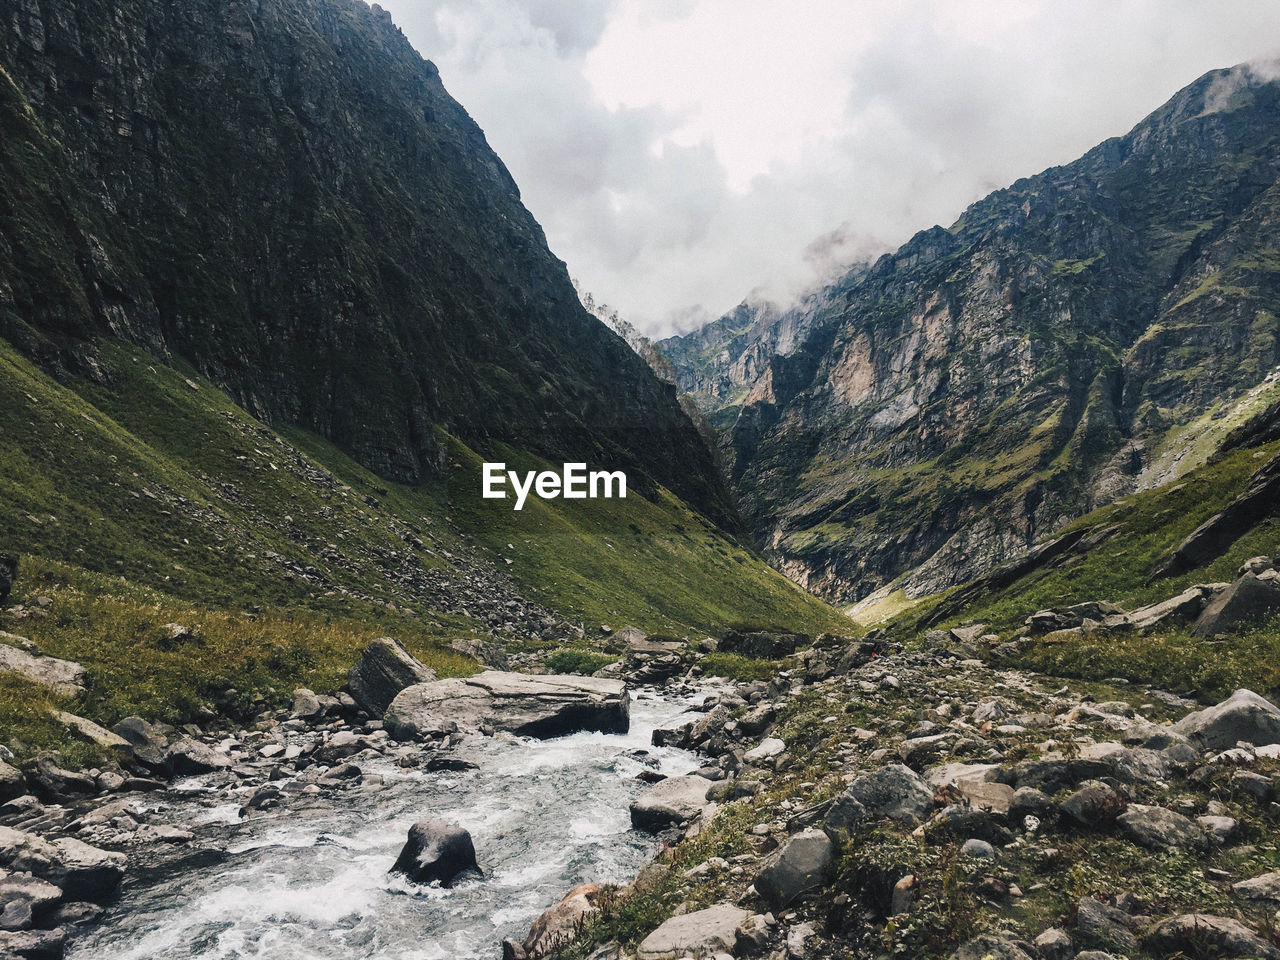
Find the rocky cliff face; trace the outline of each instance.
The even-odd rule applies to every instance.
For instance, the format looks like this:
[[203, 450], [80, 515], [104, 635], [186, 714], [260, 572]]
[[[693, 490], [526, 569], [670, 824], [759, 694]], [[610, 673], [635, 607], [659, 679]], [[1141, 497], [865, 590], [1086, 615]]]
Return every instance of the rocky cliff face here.
[[[951, 228], [932, 227], [866, 270], [858, 269], [792, 313], [757, 324], [735, 312], [712, 329], [663, 345], [679, 369], [681, 386], [715, 399], [731, 476], [757, 536], [780, 568], [828, 598], [852, 602], [895, 580], [916, 596], [974, 577], [1094, 506], [1172, 478], [1205, 459], [1219, 437], [1276, 396], [1280, 333], [1275, 307], [1280, 265], [1274, 238], [1280, 225], [1280, 86], [1242, 68], [1212, 72], [1179, 93], [1125, 136], [1107, 141], [1076, 162], [1018, 182], [973, 205]], [[777, 331], [801, 331], [785, 348]]]
[[641, 491], [659, 482], [721, 522], [733, 523], [733, 510], [712, 461], [669, 386], [658, 382], [625, 343], [581, 309], [567, 275], [478, 127], [380, 9], [352, 0], [17, 0], [0, 15], [0, 333], [49, 369], [94, 373], [94, 339], [110, 334], [142, 345], [158, 356], [188, 362], [265, 420], [297, 424], [324, 434], [387, 478], [416, 482], [439, 472], [444, 462], [436, 429], [443, 428], [480, 450], [500, 439], [550, 458], [584, 460], [627, 470]]

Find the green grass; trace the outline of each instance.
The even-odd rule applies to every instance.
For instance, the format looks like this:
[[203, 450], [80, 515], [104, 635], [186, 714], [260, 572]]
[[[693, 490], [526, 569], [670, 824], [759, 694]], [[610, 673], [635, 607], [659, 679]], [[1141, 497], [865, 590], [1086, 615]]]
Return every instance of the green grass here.
[[571, 674], [590, 675], [616, 660], [614, 656], [581, 649], [565, 648], [554, 652], [546, 659], [546, 667], [549, 672], [556, 674]]
[[751, 681], [772, 679], [776, 674], [778, 666], [774, 661], [747, 657], [737, 654], [717, 652], [707, 655], [701, 662], [704, 675], [710, 677], [721, 677], [737, 681]]
[[[0, 613], [0, 626], [30, 637], [49, 653], [79, 661], [90, 671], [91, 689], [71, 710], [108, 724], [130, 713], [172, 721], [189, 721], [208, 708], [214, 695], [233, 686], [242, 702], [279, 702], [299, 684], [324, 692], [339, 687], [362, 645], [374, 636], [395, 635], [445, 676], [476, 668], [441, 645], [454, 636], [493, 636], [488, 624], [463, 612], [442, 610], [436, 581], [465, 581], [478, 566], [491, 569], [566, 625], [629, 625], [672, 636], [716, 634], [741, 621], [776, 623], [807, 632], [848, 629], [841, 613], [804, 593], [743, 546], [661, 488], [644, 497], [633, 489], [624, 501], [531, 501], [519, 514], [507, 502], [480, 500], [480, 455], [441, 431], [437, 438], [450, 457], [449, 475], [418, 487], [386, 482], [313, 433], [293, 428], [272, 429], [242, 410], [192, 368], [167, 364], [115, 340], [97, 344], [102, 380], [55, 382], [0, 339], [0, 405], [8, 412], [0, 441], [0, 548], [22, 558], [14, 602], [47, 593], [54, 601], [48, 617], [10, 622]], [[33, 722], [43, 709], [0, 716], [0, 740], [11, 737], [40, 750], [59, 743], [68, 756], [83, 752], [54, 727]], [[169, 650], [162, 625], [173, 621], [197, 629], [202, 642]], [[549, 466], [518, 450], [505, 447], [485, 454], [525, 470]], [[580, 670], [592, 652], [577, 643]], [[540, 648], [566, 642], [548, 633]], [[520, 639], [499, 631], [500, 643]]]

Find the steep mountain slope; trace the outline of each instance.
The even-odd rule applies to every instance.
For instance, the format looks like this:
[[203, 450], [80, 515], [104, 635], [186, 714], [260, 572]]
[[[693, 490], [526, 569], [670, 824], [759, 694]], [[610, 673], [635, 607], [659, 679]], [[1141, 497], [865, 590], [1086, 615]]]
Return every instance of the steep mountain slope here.
[[415, 483], [443, 470], [445, 455], [432, 428], [441, 427], [468, 442], [511, 441], [550, 459], [584, 460], [626, 470], [642, 490], [665, 486], [720, 522], [733, 525], [735, 515], [706, 450], [667, 386], [656, 381], [620, 340], [582, 310], [567, 276], [482, 133], [381, 10], [353, 0], [157, 3], [135, 0], [45, 1], [8, 6], [0, 22], [0, 128], [5, 146], [0, 177], [0, 334], [49, 368], [95, 373], [93, 338], [109, 333], [196, 366], [257, 417], [314, 429], [384, 477]]
[[[1275, 236], [1280, 225], [1280, 87], [1241, 67], [1210, 73], [1184, 89], [1125, 136], [1107, 141], [1074, 163], [1025, 179], [976, 203], [950, 228], [932, 227], [868, 269], [858, 268], [822, 293], [816, 316], [810, 303], [709, 352], [697, 334], [665, 346], [686, 386], [715, 380], [723, 369], [760, 369], [715, 394], [731, 405], [717, 414], [731, 475], [757, 537], [780, 568], [827, 598], [853, 602], [894, 581], [913, 597], [960, 583], [1013, 556], [1072, 518], [1124, 494], [1173, 478], [1205, 460], [1225, 431], [1277, 396], [1280, 328], [1275, 308], [1280, 272]], [[798, 343], [777, 349], [775, 331], [791, 325], [806, 331]]]

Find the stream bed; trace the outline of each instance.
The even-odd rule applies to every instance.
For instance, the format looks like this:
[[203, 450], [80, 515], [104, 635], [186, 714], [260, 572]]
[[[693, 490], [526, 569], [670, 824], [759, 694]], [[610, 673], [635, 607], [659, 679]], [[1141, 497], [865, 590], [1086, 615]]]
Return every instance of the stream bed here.
[[[239, 803], [210, 806], [201, 802], [201, 781], [188, 781], [189, 799], [164, 794], [164, 820], [196, 831], [198, 841], [172, 862], [131, 872], [120, 898], [94, 930], [67, 945], [70, 960], [266, 960], [446, 960], [500, 957], [503, 937], [524, 938], [533, 919], [578, 883], [627, 883], [656, 851], [653, 837], [631, 829], [628, 805], [644, 786], [636, 777], [646, 763], [674, 776], [699, 767], [698, 757], [683, 750], [650, 746], [652, 729], [672, 725], [700, 698], [666, 699], [642, 690], [633, 696], [628, 734], [581, 733], [546, 741], [505, 736], [469, 739], [452, 753], [479, 766], [477, 771], [437, 772], [403, 769], [386, 760], [360, 764], [366, 773], [381, 774], [385, 783], [373, 793], [333, 791], [330, 809], [278, 809], [240, 819]], [[387, 873], [414, 821], [429, 817], [454, 821], [471, 832], [484, 878], [467, 878], [451, 889], [415, 886]]]

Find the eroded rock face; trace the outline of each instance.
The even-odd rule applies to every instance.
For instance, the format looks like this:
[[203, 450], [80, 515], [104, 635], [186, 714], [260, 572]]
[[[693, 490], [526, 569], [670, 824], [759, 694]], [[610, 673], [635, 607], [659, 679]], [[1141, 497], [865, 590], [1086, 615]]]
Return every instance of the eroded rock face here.
[[454, 824], [425, 818], [410, 828], [407, 840], [390, 872], [404, 875], [412, 882], [424, 884], [435, 882], [445, 887], [451, 886], [460, 875], [469, 871], [479, 872], [472, 839], [466, 830]]
[[397, 739], [408, 740], [430, 735], [448, 723], [463, 731], [503, 731], [542, 738], [558, 736], [581, 730], [624, 732], [629, 728], [629, 694], [624, 681], [592, 677], [533, 675], [487, 671], [468, 678], [454, 678], [409, 686], [394, 698], [383, 717], [388, 731]]
[[351, 669], [348, 675], [348, 688], [355, 702], [372, 717], [381, 717], [398, 694], [409, 686], [433, 681], [438, 678], [434, 671], [424, 666], [394, 638], [380, 638], [371, 641], [356, 664]]

